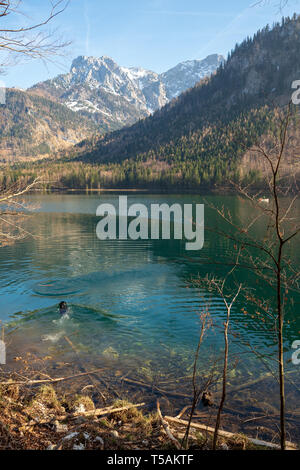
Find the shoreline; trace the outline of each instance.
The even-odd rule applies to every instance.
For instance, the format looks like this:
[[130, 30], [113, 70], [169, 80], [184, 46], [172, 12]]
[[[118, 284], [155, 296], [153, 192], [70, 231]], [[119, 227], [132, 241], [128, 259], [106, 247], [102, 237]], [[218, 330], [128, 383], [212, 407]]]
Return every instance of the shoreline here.
[[208, 189], [203, 191], [195, 189], [189, 189], [185, 190], [181, 188], [177, 190], [174, 188], [167, 189], [145, 188], [106, 188], [98, 189], [94, 188], [90, 189], [63, 188], [51, 189], [40, 189], [36, 188], [29, 191], [28, 190], [28, 194], [36, 193], [51, 194], [57, 194], [76, 193], [80, 194], [97, 193], [103, 193], [107, 192], [116, 193], [127, 193], [160, 194], [174, 194], [179, 195], [192, 194], [196, 194], [200, 196], [209, 195], [237, 195], [237, 193], [229, 189], [218, 190]]
[[[46, 387], [51, 396], [56, 395], [60, 405], [61, 412], [52, 411], [54, 415], [48, 420], [48, 415], [37, 418], [47, 422], [57, 421], [66, 425], [68, 423], [60, 418], [62, 414], [72, 426], [73, 417], [70, 413], [73, 402], [82, 395], [83, 405], [88, 401], [88, 407], [81, 411], [91, 411], [113, 406], [117, 400], [131, 405], [143, 403], [139, 416], [143, 425], [147, 423], [149, 418], [155, 414], [157, 399], [160, 404], [164, 418], [170, 417], [175, 436], [184, 436], [185, 424], [175, 420], [179, 418], [186, 422], [189, 418], [193, 397], [189, 387], [191, 380], [189, 376], [180, 378], [180, 382], [164, 380], [160, 383], [149, 379], [142, 374], [133, 373], [128, 367], [123, 367], [119, 360], [93, 361], [79, 354], [77, 346], [66, 336], [67, 356], [60, 354], [54, 358], [49, 351], [38, 354], [35, 348], [25, 353], [23, 347], [11, 351], [9, 363], [6, 368], [1, 370], [0, 379], [0, 394], [2, 398], [6, 389], [10, 397], [16, 393], [10, 389], [14, 386], [25, 396], [29, 393], [31, 403], [36, 394], [40, 394], [40, 389]], [[268, 373], [257, 378], [228, 386], [228, 402], [222, 412], [222, 430], [231, 437], [226, 438], [220, 442], [233, 450], [237, 444], [239, 450], [250, 449], [245, 443], [245, 439], [250, 442], [255, 439], [269, 443], [278, 442], [276, 428], [279, 416], [275, 404], [264, 401], [265, 392], [273, 382], [273, 375]], [[213, 403], [207, 407], [200, 399], [191, 422], [202, 427], [201, 434], [212, 435], [220, 398], [220, 389], [217, 385], [210, 388]], [[299, 415], [294, 413], [289, 409], [286, 416], [286, 420], [290, 436], [290, 442], [299, 443]], [[258, 420], [261, 427], [260, 433], [253, 432], [252, 422]], [[141, 441], [137, 432], [136, 441], [143, 450], [150, 450]], [[110, 429], [122, 431], [120, 426], [115, 427], [113, 415]], [[77, 418], [83, 423], [86, 417], [91, 417], [83, 413]], [[132, 433], [136, 433], [135, 422], [130, 422], [133, 427]], [[39, 412], [39, 404], [33, 408], [34, 413]], [[31, 417], [25, 424], [27, 426], [35, 417]], [[164, 437], [164, 443], [169, 446], [170, 442]], [[29, 404], [25, 401], [21, 406], [26, 408]], [[160, 449], [156, 440], [154, 449]], [[61, 439], [61, 436], [54, 434], [55, 439]], [[201, 429], [195, 426], [195, 434]], [[119, 450], [127, 450], [131, 447], [123, 447]], [[100, 424], [97, 415], [96, 425]], [[108, 446], [111, 442], [108, 435]], [[46, 433], [42, 439], [47, 439]], [[111, 446], [105, 448], [111, 451]], [[25, 417], [19, 417], [24, 421]], [[100, 431], [106, 433], [106, 429]], [[13, 336], [11, 337], [13, 347]]]
[[[158, 399], [156, 410], [148, 412], [146, 402], [135, 402], [110, 397], [101, 404], [93, 398], [89, 388], [94, 385], [86, 385], [79, 394], [72, 392], [67, 394], [59, 392], [55, 387], [55, 382], [74, 378], [83, 375], [91, 379], [92, 371], [82, 374], [56, 379], [30, 380], [24, 381], [16, 380], [12, 373], [8, 381], [0, 381], [1, 400], [0, 433], [0, 449], [5, 450], [136, 450], [150, 451], [157, 450], [173, 450], [192, 449], [198, 451], [211, 451], [214, 432], [214, 422], [208, 425], [194, 417], [191, 423], [187, 448], [183, 445], [188, 419], [188, 413], [184, 418], [184, 409], [175, 417], [162, 413]], [[280, 450], [279, 444], [236, 432], [219, 429], [217, 450]], [[295, 444], [287, 442], [287, 450], [299, 450]], [[40, 385], [35, 389], [35, 381]], [[98, 389], [100, 396], [102, 391]]]

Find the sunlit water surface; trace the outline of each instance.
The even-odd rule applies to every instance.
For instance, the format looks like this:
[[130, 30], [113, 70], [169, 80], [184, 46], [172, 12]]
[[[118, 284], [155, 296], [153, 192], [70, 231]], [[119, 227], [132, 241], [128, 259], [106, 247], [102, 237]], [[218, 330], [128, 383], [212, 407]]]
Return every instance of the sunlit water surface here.
[[[26, 222], [26, 228], [35, 236], [13, 245], [2, 247], [0, 253], [1, 320], [8, 323], [8, 331], [14, 329], [11, 338], [12, 345], [8, 347], [8, 364], [13, 361], [13, 355], [22, 356], [27, 350], [41, 357], [48, 356], [54, 361], [85, 361], [99, 367], [107, 365], [112, 373], [125, 374], [129, 371], [131, 376], [149, 383], [164, 384], [167, 378], [190, 377], [200, 329], [199, 316], [205, 311], [209, 311], [213, 325], [206, 333], [200, 352], [199, 369], [204, 377], [213, 368], [219, 372], [222, 365], [223, 337], [222, 327], [226, 313], [222, 299], [205, 288], [197, 286], [191, 281], [200, 274], [213, 273], [222, 277], [230, 270], [229, 261], [235, 259], [236, 253], [230, 242], [207, 229], [203, 249], [198, 252], [185, 250], [185, 242], [176, 240], [130, 240], [100, 241], [96, 236], [96, 208], [102, 202], [118, 204], [118, 194], [66, 195], [28, 195], [28, 202], [40, 205]], [[276, 372], [276, 363], [271, 359], [276, 352], [273, 325], [264, 323], [240, 296], [232, 309], [230, 349], [231, 353], [229, 384], [233, 387], [267, 373], [270, 367]], [[285, 336], [287, 369], [291, 370], [294, 385], [287, 384], [291, 391], [291, 408], [299, 406], [299, 366], [291, 364], [291, 343], [300, 336], [299, 314], [289, 320]], [[203, 197], [192, 195], [160, 195], [130, 194], [128, 203], [139, 202], [148, 206], [152, 203], [204, 203]], [[241, 199], [231, 196], [209, 196], [208, 200], [216, 204], [223, 203], [237, 216], [242, 218], [248, 208]], [[239, 273], [239, 281], [256, 288], [263, 298], [272, 298], [274, 293], [258, 283], [254, 276], [246, 271]], [[223, 227], [214, 212], [205, 208], [205, 227]], [[265, 401], [277, 405], [277, 385], [275, 380]], [[186, 394], [190, 393], [191, 383], [189, 378], [173, 386]], [[61, 318], [57, 306], [62, 299], [69, 303], [69, 313]], [[257, 237], [261, 237], [265, 228], [263, 224], [257, 228]], [[294, 245], [293, 256], [299, 264], [299, 251]], [[66, 338], [70, 338], [76, 351], [71, 350]], [[300, 307], [296, 298], [295, 309]]]

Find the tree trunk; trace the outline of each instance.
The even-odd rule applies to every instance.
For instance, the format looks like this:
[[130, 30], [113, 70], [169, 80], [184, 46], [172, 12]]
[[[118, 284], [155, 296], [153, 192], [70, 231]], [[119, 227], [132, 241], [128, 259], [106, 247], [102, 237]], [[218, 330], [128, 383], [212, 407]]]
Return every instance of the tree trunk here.
[[284, 371], [283, 342], [283, 314], [281, 294], [281, 267], [282, 247], [282, 243], [280, 243], [278, 257], [277, 280], [277, 296], [278, 330], [278, 354], [279, 372], [280, 394], [280, 419], [281, 441], [281, 450], [286, 450], [286, 440], [285, 417], [285, 394]]
[[220, 428], [221, 415], [223, 408], [226, 396], [226, 384], [227, 378], [228, 356], [228, 352], [229, 348], [228, 343], [228, 331], [230, 316], [230, 307], [227, 307], [227, 318], [224, 329], [225, 348], [224, 355], [223, 377], [222, 394], [217, 416], [216, 421], [215, 430], [213, 440], [213, 450], [216, 450], [216, 448], [218, 436], [219, 426]]

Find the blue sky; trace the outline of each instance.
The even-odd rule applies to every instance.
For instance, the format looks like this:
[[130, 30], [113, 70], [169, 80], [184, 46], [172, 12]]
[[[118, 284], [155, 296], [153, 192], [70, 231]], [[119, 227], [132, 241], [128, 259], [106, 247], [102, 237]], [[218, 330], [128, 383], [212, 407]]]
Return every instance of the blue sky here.
[[[47, 66], [38, 60], [23, 62], [16, 66], [8, 68], [2, 79], [8, 87], [15, 86], [25, 88], [37, 82], [68, 71], [73, 58], [79, 55], [110, 56], [122, 66], [139, 66], [159, 72], [163, 72], [182, 61], [190, 59], [201, 59], [212, 53], [227, 54], [237, 42], [241, 42], [247, 35], [252, 35], [260, 28], [281, 18], [282, 14], [286, 16], [300, 11], [300, 0], [291, 0], [282, 13], [278, 11], [278, 0], [269, 0], [258, 6], [253, 6], [256, 0], [100, 0], [71, 0], [67, 10], [57, 17], [52, 24], [52, 28], [57, 28], [60, 34], [73, 42], [64, 56], [52, 60]], [[33, 19], [42, 18], [47, 12], [48, 0], [23, 0], [27, 16]], [[1, 24], [6, 20], [0, 18]]]

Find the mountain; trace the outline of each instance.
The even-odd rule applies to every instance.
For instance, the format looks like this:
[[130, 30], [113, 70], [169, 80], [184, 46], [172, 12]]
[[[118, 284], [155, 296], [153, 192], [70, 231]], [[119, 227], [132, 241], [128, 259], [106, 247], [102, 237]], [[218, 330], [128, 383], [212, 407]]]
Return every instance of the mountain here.
[[72, 110], [91, 118], [99, 125], [99, 131], [105, 131], [114, 130], [133, 123], [149, 115], [163, 106], [182, 92], [193, 86], [201, 79], [213, 73], [224, 60], [222, 56], [214, 54], [203, 60], [192, 60], [181, 63], [166, 72], [161, 74], [135, 67], [121, 67], [109, 57], [105, 56], [99, 58], [80, 56], [73, 60], [69, 73], [60, 75], [52, 79], [34, 85], [30, 91], [56, 101], [67, 106]]
[[10, 161], [34, 159], [42, 158], [60, 149], [69, 149], [82, 140], [96, 133], [97, 129], [95, 124], [80, 116], [63, 105], [27, 92], [15, 89], [6, 89], [6, 102], [0, 106], [0, 160], [5, 161]]
[[[183, 93], [150, 116], [134, 125], [106, 135], [93, 142], [88, 141], [81, 145], [80, 154], [77, 160], [105, 165], [106, 177], [101, 180], [106, 185], [151, 185], [180, 185], [186, 187], [219, 184], [226, 179], [236, 177], [242, 173], [248, 177], [258, 177], [259, 169], [248, 160], [247, 165], [241, 168], [245, 152], [249, 148], [274, 127], [275, 117], [280, 107], [289, 102], [293, 91], [291, 87], [292, 82], [300, 77], [300, 16], [295, 15], [291, 18], [286, 18], [272, 27], [267, 26], [235, 47], [224, 64], [220, 66], [215, 74], [203, 80], [193, 88]], [[293, 160], [299, 167], [299, 151], [294, 153]], [[299, 137], [299, 125], [298, 121], [294, 131]]]
[[213, 74], [216, 70], [224, 61], [223, 55], [213, 54], [202, 60], [191, 60], [180, 63], [178, 65], [164, 73], [160, 77], [162, 82], [166, 90], [167, 99], [170, 100], [179, 96], [183, 92], [192, 87], [198, 82], [202, 80], [203, 78], [208, 77]]
[[121, 128], [125, 125], [130, 125], [168, 103], [177, 93], [198, 81], [200, 77], [213, 72], [222, 60], [221, 56], [215, 55], [202, 60], [189, 61], [189, 65], [178, 64], [178, 81], [176, 81], [176, 68], [161, 75], [139, 68], [131, 68], [121, 67], [108, 57], [97, 58], [80, 56], [73, 61], [70, 72], [34, 86], [28, 90], [8, 89], [6, 95], [6, 104], [0, 106], [0, 160], [11, 161], [43, 158], [59, 150], [69, 149], [76, 144], [94, 135]]

